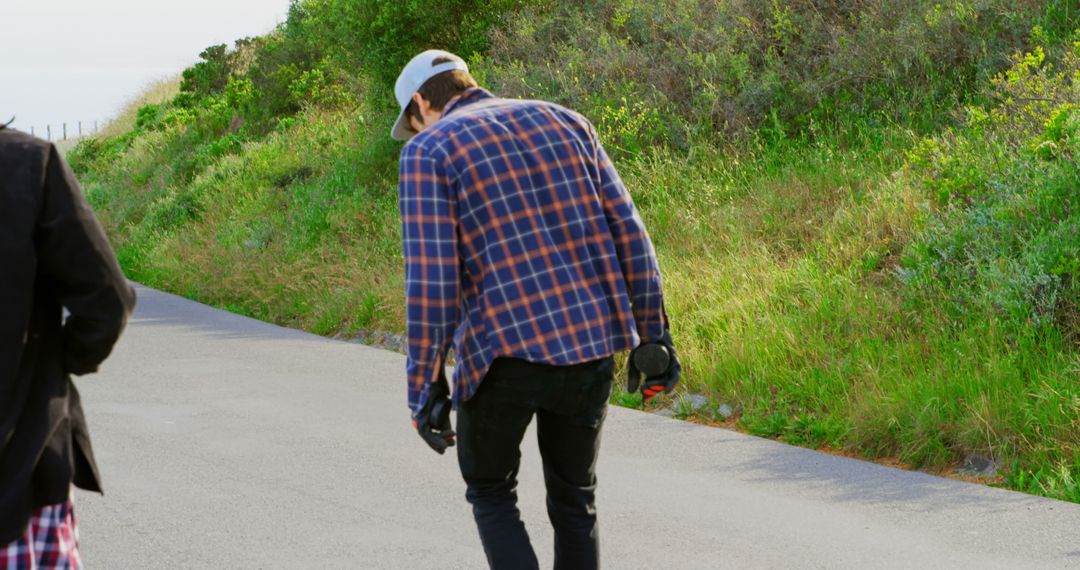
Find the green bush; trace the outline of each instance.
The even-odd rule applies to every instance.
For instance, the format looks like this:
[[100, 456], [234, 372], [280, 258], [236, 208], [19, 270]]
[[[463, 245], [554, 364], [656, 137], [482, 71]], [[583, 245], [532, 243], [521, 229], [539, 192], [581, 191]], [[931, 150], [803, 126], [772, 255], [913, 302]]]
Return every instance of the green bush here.
[[86, 138], [80, 141], [68, 154], [66, 158], [74, 172], [81, 176], [93, 173], [100, 175], [108, 173], [110, 168], [124, 153], [128, 149], [134, 134], [132, 133], [127, 135], [105, 140], [93, 138]]
[[224, 44], [218, 44], [207, 48], [199, 54], [201, 61], [183, 72], [180, 90], [191, 94], [197, 97], [215, 94], [224, 89], [233, 70], [233, 64], [234, 54], [228, 50], [228, 46]]
[[447, 49], [465, 57], [487, 52], [491, 29], [504, 22], [507, 13], [516, 8], [537, 3], [529, 0], [446, 0], [438, 2], [415, 0], [388, 2], [377, 0], [308, 0], [294, 4], [286, 28], [298, 37], [327, 46], [344, 69], [358, 70], [373, 78], [380, 89], [391, 88], [401, 68], [410, 58], [424, 49], [435, 48]]
[[666, 130], [651, 140], [685, 148], [687, 140], [729, 138], [764, 125], [776, 134], [813, 133], [812, 123], [830, 128], [849, 124], [854, 117], [865, 117], [879, 123], [907, 125], [926, 132], [948, 122], [951, 109], [968, 99], [978, 81], [987, 79], [1009, 64], [1002, 56], [1026, 46], [1025, 35], [1034, 23], [1059, 16], [1054, 29], [1079, 21], [1077, 14], [1062, 10], [1065, 2], [1050, 3], [1060, 9], [1052, 13], [1038, 4], [995, 1], [942, 4], [915, 0], [884, 3], [812, 3], [740, 1], [704, 4], [695, 0], [665, 0], [658, 2], [598, 0], [585, 3], [549, 2], [523, 8], [510, 19], [512, 25], [496, 30], [484, 77], [497, 91], [512, 96], [539, 97], [557, 101], [597, 118], [610, 109], [609, 100], [624, 98], [665, 118]]
[[1041, 49], [1014, 58], [1013, 66], [992, 80], [990, 98], [998, 104], [968, 108], [963, 129], [927, 139], [912, 153], [911, 167], [936, 200], [923, 229], [907, 251], [899, 276], [927, 302], [944, 299], [951, 318], [964, 323], [990, 315], [1007, 323], [1013, 334], [1024, 334], [1031, 326], [1060, 325], [1070, 326], [1078, 299], [1074, 281], [1080, 267], [1080, 193], [1080, 168], [1077, 161], [1080, 108], [1074, 102], [1080, 95], [1080, 48], [1064, 51], [1055, 66]]

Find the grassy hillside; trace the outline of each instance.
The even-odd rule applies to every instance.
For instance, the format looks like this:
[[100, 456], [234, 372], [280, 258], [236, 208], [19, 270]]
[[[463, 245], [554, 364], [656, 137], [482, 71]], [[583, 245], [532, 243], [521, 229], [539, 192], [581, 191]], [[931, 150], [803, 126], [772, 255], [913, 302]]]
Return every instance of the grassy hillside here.
[[[991, 458], [1001, 466], [1001, 482], [1017, 489], [1080, 502], [1080, 217], [1080, 18], [1075, 1], [831, 2], [661, 0], [503, 0], [388, 3], [371, 0], [304, 0], [293, 4], [287, 22], [270, 35], [206, 49], [171, 101], [143, 105], [130, 132], [81, 144], [70, 157], [133, 279], [238, 312], [327, 335], [403, 330], [403, 276], [396, 200], [397, 144], [386, 135], [395, 116], [391, 84], [407, 58], [426, 47], [445, 47], [467, 56], [480, 83], [505, 96], [546, 98], [580, 110], [598, 126], [657, 243], [688, 390], [708, 396], [711, 406], [684, 414], [705, 422], [722, 403], [735, 412], [723, 422], [766, 437], [934, 470], [949, 470], [973, 455]], [[641, 406], [637, 396], [619, 394], [620, 404]]]

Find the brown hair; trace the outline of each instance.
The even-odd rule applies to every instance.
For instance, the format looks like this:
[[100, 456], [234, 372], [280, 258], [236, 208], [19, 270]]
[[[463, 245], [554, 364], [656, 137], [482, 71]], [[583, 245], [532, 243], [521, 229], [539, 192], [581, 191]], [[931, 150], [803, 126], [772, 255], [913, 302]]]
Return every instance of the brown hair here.
[[[433, 110], [441, 111], [450, 100], [467, 90], [478, 86], [477, 81], [465, 70], [450, 70], [438, 74], [428, 79], [417, 91], [422, 97], [430, 103]], [[405, 110], [406, 126], [411, 129], [411, 119], [415, 118], [420, 121], [420, 113], [416, 102], [411, 100]], [[432, 61], [433, 66], [454, 61], [446, 57], [439, 57]]]

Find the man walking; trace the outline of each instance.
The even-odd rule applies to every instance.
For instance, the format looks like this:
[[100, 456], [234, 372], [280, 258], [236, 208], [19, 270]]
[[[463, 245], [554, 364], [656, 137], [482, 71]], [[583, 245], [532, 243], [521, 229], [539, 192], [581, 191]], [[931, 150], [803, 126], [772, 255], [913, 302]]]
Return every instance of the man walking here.
[[[630, 389], [635, 391], [642, 375], [645, 399], [673, 389], [680, 375], [663, 306], [661, 277], [654, 249], [627, 191], [600, 144], [593, 126], [579, 114], [549, 102], [499, 99], [476, 85], [463, 60], [448, 52], [430, 50], [409, 61], [399, 77], [394, 92], [402, 110], [391, 136], [407, 141], [400, 156], [399, 192], [406, 274], [409, 402], [418, 433], [439, 453], [457, 442], [458, 459], [485, 552], [492, 568], [537, 568], [537, 561], [515, 503], [522, 435], [535, 414], [546, 485], [548, 514], [555, 530], [555, 568], [597, 568], [599, 559], [595, 501], [597, 453], [613, 379], [613, 353], [635, 348], [629, 367]], [[457, 408], [457, 433], [449, 428], [449, 385], [443, 373], [451, 344], [456, 358], [452, 404]]]
[[69, 377], [94, 372], [112, 349], [134, 305], [135, 294], [120, 271], [107, 240], [71, 173], [52, 144], [0, 126], [0, 569], [81, 568], [76, 525], [71, 498], [71, 485], [100, 493], [100, 483], [77, 390]]

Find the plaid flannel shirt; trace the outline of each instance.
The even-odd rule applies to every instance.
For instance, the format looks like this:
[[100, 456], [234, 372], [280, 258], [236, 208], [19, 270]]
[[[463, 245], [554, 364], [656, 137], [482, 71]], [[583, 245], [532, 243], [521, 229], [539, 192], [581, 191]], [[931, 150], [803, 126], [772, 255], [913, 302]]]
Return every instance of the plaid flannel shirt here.
[[78, 530], [72, 499], [63, 503], [41, 507], [33, 512], [22, 535], [7, 545], [0, 544], [0, 570], [21, 570], [54, 569], [83, 570], [83, 565], [79, 549]]
[[473, 396], [495, 357], [505, 356], [554, 365], [569, 365], [602, 358], [660, 337], [666, 325], [659, 267], [652, 243], [628, 193], [590, 123], [581, 115], [552, 103], [495, 98], [484, 89], [471, 89], [445, 107], [441, 119], [406, 143], [400, 154], [399, 203], [402, 222], [406, 288], [408, 401], [414, 415], [425, 403], [431, 383], [441, 380], [451, 343], [455, 354], [453, 407]]

